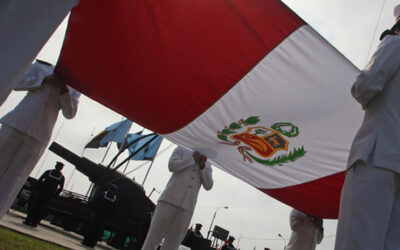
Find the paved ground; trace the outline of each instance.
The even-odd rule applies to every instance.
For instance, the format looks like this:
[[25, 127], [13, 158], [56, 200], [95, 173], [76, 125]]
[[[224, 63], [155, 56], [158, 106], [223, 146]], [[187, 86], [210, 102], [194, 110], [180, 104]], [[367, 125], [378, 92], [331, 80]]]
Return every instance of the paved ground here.
[[[82, 236], [74, 233], [63, 230], [63, 229], [50, 224], [49, 222], [42, 220], [40, 225], [35, 228], [33, 228], [22, 223], [22, 222], [25, 217], [25, 215], [14, 210], [10, 210], [3, 218], [0, 222], [0, 226], [28, 235], [50, 242], [54, 243], [73, 250], [92, 249], [81, 244]], [[107, 250], [116, 249], [107, 245], [103, 242], [99, 242], [94, 249], [103, 249]]]

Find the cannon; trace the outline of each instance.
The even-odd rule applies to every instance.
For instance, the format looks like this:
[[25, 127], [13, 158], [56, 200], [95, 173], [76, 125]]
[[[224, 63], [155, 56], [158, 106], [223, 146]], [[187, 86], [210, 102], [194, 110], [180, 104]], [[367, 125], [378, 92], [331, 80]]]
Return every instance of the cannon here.
[[[116, 207], [108, 226], [113, 231], [123, 233], [126, 235], [134, 235], [141, 232], [143, 222], [147, 215], [154, 210], [155, 206], [153, 202], [146, 196], [143, 187], [133, 180], [127, 177], [121, 173], [105, 166], [101, 164], [97, 164], [84, 157], [79, 156], [54, 141], [48, 149], [53, 152], [73, 165], [74, 165], [77, 170], [89, 178], [90, 181], [94, 184], [89, 199], [95, 197], [99, 193], [103, 191], [107, 184], [114, 183], [118, 188], [116, 192], [118, 199]], [[65, 205], [64, 207], [55, 208], [58, 209], [65, 209]], [[56, 206], [54, 202], [52, 206]]]

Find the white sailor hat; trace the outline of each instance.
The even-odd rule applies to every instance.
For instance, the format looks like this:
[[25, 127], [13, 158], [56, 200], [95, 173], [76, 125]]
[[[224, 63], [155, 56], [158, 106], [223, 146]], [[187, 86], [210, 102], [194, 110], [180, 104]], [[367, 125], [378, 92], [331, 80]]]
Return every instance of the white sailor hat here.
[[398, 5], [394, 7], [394, 16], [396, 20], [397, 22], [400, 16], [400, 4], [398, 4]]

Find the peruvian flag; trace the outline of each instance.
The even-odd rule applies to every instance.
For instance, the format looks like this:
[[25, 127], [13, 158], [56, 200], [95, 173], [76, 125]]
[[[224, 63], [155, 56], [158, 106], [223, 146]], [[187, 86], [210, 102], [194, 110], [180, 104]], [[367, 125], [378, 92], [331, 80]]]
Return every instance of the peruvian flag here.
[[124, 115], [133, 121], [163, 136], [174, 143], [205, 153], [216, 166], [277, 199], [306, 213], [326, 218], [337, 218], [340, 193], [344, 179], [347, 157], [351, 142], [361, 122], [362, 111], [350, 95], [350, 88], [358, 72], [354, 66], [300, 18], [278, 0], [113, 0], [84, 0], [72, 11], [64, 44], [57, 68], [70, 82], [72, 86], [97, 101]]

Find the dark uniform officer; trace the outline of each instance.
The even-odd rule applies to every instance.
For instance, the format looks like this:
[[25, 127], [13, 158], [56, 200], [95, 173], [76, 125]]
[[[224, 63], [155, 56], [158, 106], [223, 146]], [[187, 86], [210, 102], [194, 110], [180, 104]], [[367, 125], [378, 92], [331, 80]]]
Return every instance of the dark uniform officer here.
[[190, 229], [187, 233], [182, 243], [182, 245], [188, 246], [189, 247], [193, 250], [199, 250], [208, 249], [208, 241], [205, 241], [203, 236], [201, 232], [202, 224], [198, 223], [195, 225], [195, 229], [194, 231]]
[[45, 209], [50, 200], [53, 196], [57, 195], [62, 191], [64, 184], [65, 179], [61, 171], [64, 165], [62, 162], [57, 162], [54, 170], [48, 170], [43, 173], [39, 179], [39, 182], [37, 188], [37, 192], [34, 198], [24, 223], [31, 226], [36, 227], [37, 225], [43, 217]]
[[115, 192], [117, 188], [116, 184], [112, 184], [107, 187], [107, 190], [99, 194], [94, 200], [91, 205], [94, 216], [84, 235], [84, 239], [82, 244], [87, 246], [94, 247], [101, 236], [102, 236], [107, 219], [111, 217], [117, 202], [117, 196]]
[[228, 240], [223, 246], [221, 249], [222, 250], [236, 250], [236, 249], [233, 245], [233, 241], [236, 239], [232, 236], [229, 236]]

